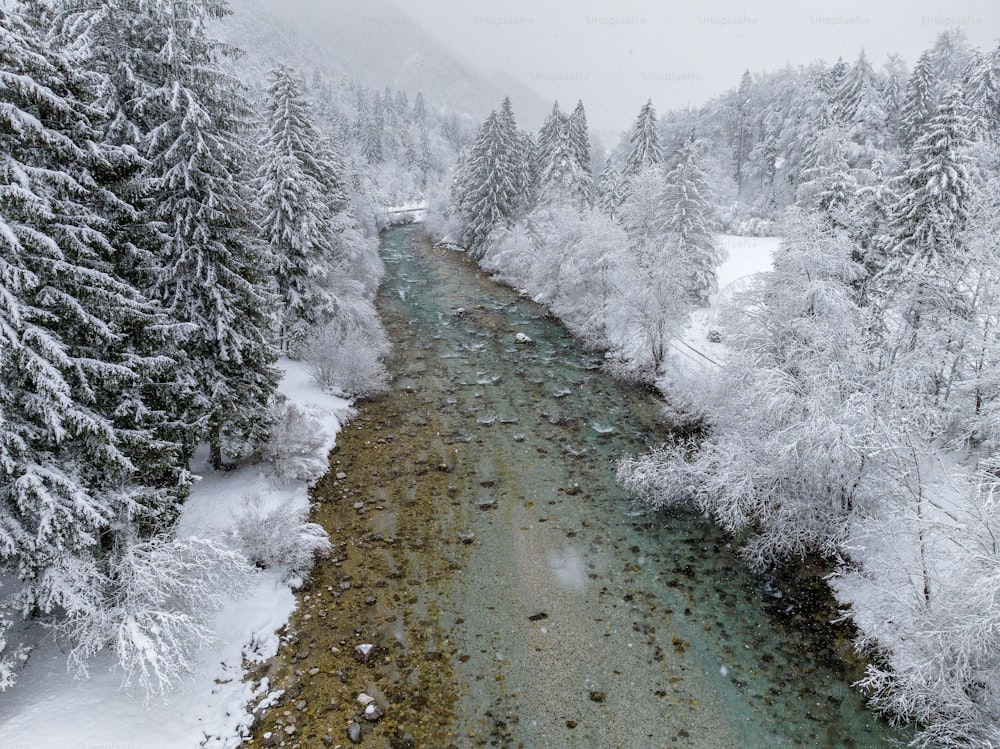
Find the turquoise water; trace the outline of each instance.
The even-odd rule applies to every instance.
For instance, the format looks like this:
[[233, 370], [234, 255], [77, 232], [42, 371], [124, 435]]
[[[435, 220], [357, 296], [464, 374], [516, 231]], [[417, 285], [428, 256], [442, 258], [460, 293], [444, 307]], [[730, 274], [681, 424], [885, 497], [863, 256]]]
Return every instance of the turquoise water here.
[[[893, 732], [865, 708], [837, 657], [772, 618], [776, 593], [746, 571], [723, 536], [704, 518], [683, 513], [643, 516], [615, 482], [616, 459], [671, 439], [655, 397], [603, 375], [600, 356], [587, 352], [537, 306], [483, 277], [463, 256], [431, 247], [415, 227], [385, 234], [382, 247], [388, 270], [379, 305], [394, 338], [392, 398], [409, 398], [403, 431], [417, 432], [432, 421], [438, 425], [421, 453], [449, 472], [448, 496], [440, 499], [446, 532], [472, 542], [446, 547], [454, 572], [436, 581], [414, 581], [413, 607], [435, 613], [437, 630], [420, 634], [451, 657], [455, 684], [458, 746], [593, 747], [879, 747], [888, 745]], [[405, 509], [396, 507], [386, 528], [406, 523]], [[518, 332], [533, 342], [517, 343]]]

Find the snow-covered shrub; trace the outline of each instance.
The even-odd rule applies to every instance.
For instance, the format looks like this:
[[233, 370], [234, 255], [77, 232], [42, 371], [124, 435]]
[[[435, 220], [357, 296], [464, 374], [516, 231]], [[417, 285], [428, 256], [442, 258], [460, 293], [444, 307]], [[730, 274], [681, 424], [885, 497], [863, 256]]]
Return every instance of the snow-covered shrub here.
[[381, 326], [363, 328], [352, 326], [348, 328], [334, 323], [320, 331], [307, 348], [305, 357], [308, 363], [308, 371], [318, 385], [340, 395], [358, 397], [367, 397], [387, 390], [389, 379], [381, 358], [389, 349], [389, 343]]
[[331, 547], [327, 533], [320, 525], [305, 521], [303, 511], [283, 504], [269, 510], [265, 508], [260, 496], [250, 495], [244, 498], [242, 511], [234, 518], [233, 534], [237, 546], [250, 561], [260, 568], [285, 567], [291, 579], [306, 572], [310, 569], [317, 554], [326, 553]]
[[874, 518], [853, 541], [855, 555], [864, 562], [842, 569], [832, 583], [842, 600], [853, 604], [852, 615], [861, 632], [860, 649], [876, 653], [860, 685], [869, 693], [871, 705], [895, 718], [920, 725], [913, 747], [1000, 747], [1000, 549], [996, 542], [1000, 529], [1000, 459], [985, 460], [976, 478], [957, 466], [924, 464], [921, 470], [933, 478], [924, 479], [921, 493], [895, 505], [889, 514]]
[[328, 465], [325, 452], [326, 436], [319, 421], [297, 405], [281, 399], [272, 406], [271, 423], [266, 441], [259, 449], [259, 459], [269, 467], [269, 473], [281, 479], [311, 481], [323, 474]]
[[696, 451], [671, 450], [624, 462], [619, 475], [624, 484], [656, 506], [691, 500], [727, 531], [742, 538], [744, 558], [760, 569], [810, 552], [837, 556], [855, 517], [866, 512], [871, 501], [873, 461], [864, 454], [872, 439], [873, 404], [872, 373], [876, 367], [871, 340], [865, 337], [867, 312], [854, 302], [851, 284], [859, 272], [851, 257], [852, 246], [843, 236], [811, 218], [802, 216], [789, 223], [787, 236], [762, 284], [740, 296], [726, 323], [726, 339], [730, 344], [727, 362], [706, 389], [703, 410], [709, 434]]
[[156, 537], [147, 541], [124, 543], [110, 555], [105, 572], [92, 568], [89, 573], [98, 575], [101, 587], [91, 586], [89, 590], [99, 593], [95, 596], [85, 595], [54, 628], [71, 642], [70, 663], [85, 676], [89, 660], [102, 651], [111, 650], [124, 674], [123, 683], [125, 687], [138, 687], [148, 697], [167, 693], [194, 666], [196, 650], [214, 639], [209, 623], [218, 609], [246, 586], [253, 571], [241, 553], [208, 539]]
[[721, 209], [718, 213], [718, 219], [720, 227], [724, 233], [740, 236], [761, 237], [773, 236], [777, 233], [779, 228], [776, 222], [772, 219], [754, 212], [752, 208], [741, 202], [735, 202], [725, 208]]

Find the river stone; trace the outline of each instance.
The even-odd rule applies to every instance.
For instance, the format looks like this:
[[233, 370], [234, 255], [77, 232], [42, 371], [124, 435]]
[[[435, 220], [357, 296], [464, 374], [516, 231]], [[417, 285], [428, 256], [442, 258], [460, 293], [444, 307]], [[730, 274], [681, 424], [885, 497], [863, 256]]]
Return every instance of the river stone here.
[[338, 472], [335, 476], [335, 478], [339, 480], [343, 480], [347, 478], [347, 474], [343, 472]]
[[357, 744], [361, 743], [362, 737], [361, 725], [353, 721], [348, 725], [347, 732], [348, 738], [353, 744]]
[[357, 696], [356, 701], [364, 707], [366, 707], [373, 702], [374, 702], [374, 698], [366, 693], [362, 692]]

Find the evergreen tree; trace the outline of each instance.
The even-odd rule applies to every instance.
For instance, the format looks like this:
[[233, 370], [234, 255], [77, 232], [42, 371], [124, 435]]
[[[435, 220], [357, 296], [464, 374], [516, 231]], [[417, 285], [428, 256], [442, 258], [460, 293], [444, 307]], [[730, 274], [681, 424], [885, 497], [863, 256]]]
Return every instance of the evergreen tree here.
[[[589, 204], [591, 179], [585, 163], [581, 161], [581, 141], [579, 133], [574, 133], [580, 124], [572, 125], [572, 119], [562, 115], [557, 102], [540, 130], [536, 152], [536, 181], [539, 202], [544, 204], [565, 203], [581, 209]], [[586, 159], [589, 164], [589, 146], [586, 150]]]
[[523, 144], [518, 135], [508, 106], [498, 112], [492, 112], [481, 127], [469, 152], [456, 175], [452, 188], [452, 201], [462, 222], [461, 240], [474, 257], [481, 258], [491, 234], [498, 228], [510, 226], [523, 208], [526, 176], [523, 158], [521, 154]]
[[930, 52], [924, 52], [918, 59], [907, 85], [900, 113], [900, 141], [907, 149], [919, 138], [927, 121], [933, 116], [935, 109], [935, 91], [937, 80], [933, 59]]
[[979, 56], [971, 63], [966, 75], [964, 87], [968, 102], [976, 118], [976, 130], [982, 136], [995, 142], [1000, 140], [1000, 45], [987, 54]]
[[928, 123], [912, 149], [909, 168], [892, 184], [898, 199], [891, 210], [892, 255], [897, 264], [907, 265], [914, 262], [935, 264], [940, 255], [959, 252], [968, 217], [970, 186], [970, 167], [968, 149], [971, 143], [971, 119], [960, 88], [956, 87], [945, 97], [936, 115]]
[[700, 148], [696, 141], [690, 140], [679, 148], [676, 165], [665, 175], [665, 187], [661, 204], [663, 222], [662, 231], [671, 233], [677, 240], [676, 247], [681, 256], [685, 277], [685, 291], [689, 303], [704, 305], [717, 288], [716, 269], [722, 258], [714, 238], [711, 195], [708, 177], [702, 167]]
[[568, 135], [575, 161], [579, 169], [580, 179], [580, 184], [579, 188], [587, 203], [591, 202], [593, 195], [593, 168], [591, 154], [591, 145], [588, 130], [586, 115], [582, 100], [580, 99], [568, 119]]
[[601, 211], [610, 218], [615, 218], [625, 198], [623, 187], [623, 178], [616, 168], [612, 160], [608, 158], [600, 175], [598, 182], [598, 205]]
[[224, 0], [126, 0], [143, 42], [142, 97], [133, 104], [143, 121], [147, 219], [161, 224], [165, 238], [159, 260], [160, 272], [151, 291], [174, 318], [188, 325], [191, 331], [183, 343], [182, 378], [191, 390], [189, 452], [201, 439], [209, 442], [213, 467], [222, 467], [224, 445], [240, 449], [246, 440], [256, 440], [265, 428], [270, 398], [278, 382], [271, 331], [274, 301], [266, 286], [271, 263], [263, 246], [255, 237], [246, 170], [249, 160], [245, 136], [250, 121], [248, 105], [236, 80], [220, 71], [217, 60], [229, 50], [208, 36], [207, 25], [229, 13]]
[[641, 109], [639, 114], [629, 133], [629, 147], [622, 173], [626, 177], [634, 177], [647, 167], [661, 164], [663, 160], [663, 154], [660, 144], [655, 111], [650, 99]]
[[889, 58], [884, 67], [884, 84], [882, 88], [882, 96], [885, 106], [887, 131], [893, 143], [898, 143], [900, 136], [900, 112], [904, 97], [907, 77], [904, 63], [898, 55], [890, 54]]
[[753, 88], [753, 81], [750, 72], [746, 70], [734, 95], [735, 100], [731, 108], [729, 140], [733, 155], [734, 177], [738, 194], [742, 190], [744, 179], [744, 172], [746, 161], [753, 147], [751, 128], [751, 115]]
[[281, 339], [284, 349], [292, 356], [299, 357], [310, 334], [337, 313], [338, 301], [331, 287], [331, 278], [338, 260], [333, 241], [333, 210], [328, 193], [318, 178], [333, 168], [321, 164], [317, 156], [322, 149], [320, 136], [311, 119], [307, 103], [294, 71], [285, 65], [271, 71], [266, 103], [265, 132], [261, 143], [263, 155], [259, 171], [259, 198], [263, 211], [262, 227], [274, 260], [273, 276], [282, 305], [281, 320]]
[[851, 154], [847, 154], [850, 165], [855, 168], [868, 168], [876, 153], [885, 149], [887, 112], [880, 84], [863, 51], [843, 80], [837, 92], [836, 101], [836, 110], [849, 138], [856, 146]]
[[75, 610], [93, 597], [97, 558], [114, 531], [169, 522], [176, 496], [169, 491], [177, 476], [163, 486], [151, 456], [167, 457], [174, 446], [158, 441], [145, 425], [148, 411], [140, 391], [158, 363], [133, 352], [131, 331], [157, 321], [155, 306], [116, 272], [113, 260], [120, 250], [109, 236], [109, 220], [127, 209], [98, 182], [97, 174], [129, 159], [129, 154], [101, 145], [101, 113], [94, 106], [93, 81], [52, 50], [16, 10], [0, 9], [0, 203], [0, 560], [25, 582], [19, 603], [27, 610]]
[[796, 195], [797, 205], [821, 213], [833, 225], [843, 228], [847, 210], [858, 188], [848, 161], [846, 141], [843, 126], [834, 126], [828, 128], [818, 137], [811, 150], [810, 166], [803, 170]]

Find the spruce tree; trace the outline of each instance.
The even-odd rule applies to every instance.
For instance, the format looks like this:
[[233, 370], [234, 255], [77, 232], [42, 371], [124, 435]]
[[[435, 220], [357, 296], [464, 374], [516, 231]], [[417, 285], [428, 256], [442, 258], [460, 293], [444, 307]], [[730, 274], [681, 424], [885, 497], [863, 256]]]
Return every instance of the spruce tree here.
[[884, 149], [886, 142], [887, 111], [880, 84], [863, 51], [846, 75], [836, 94], [836, 110], [840, 121], [851, 141], [856, 144], [855, 153], [848, 155], [849, 164], [856, 168], [867, 168], [877, 153]]
[[114, 4], [114, 15], [128, 35], [120, 40], [120, 57], [133, 57], [130, 99], [123, 97], [139, 126], [146, 166], [142, 175], [144, 219], [159, 226], [163, 240], [158, 249], [158, 273], [149, 292], [189, 331], [180, 346], [177, 381], [185, 386], [186, 430], [184, 437], [187, 456], [202, 439], [209, 442], [213, 466], [222, 468], [224, 443], [239, 449], [246, 440], [256, 439], [264, 428], [269, 401], [277, 382], [272, 341], [273, 299], [266, 286], [271, 262], [252, 222], [248, 167], [249, 107], [238, 83], [219, 69], [219, 59], [230, 50], [208, 36], [207, 25], [229, 13], [225, 0], [102, 0]]
[[625, 198], [623, 187], [623, 178], [616, 168], [612, 159], [608, 159], [605, 164], [598, 179], [598, 207], [606, 215], [611, 218], [615, 218]]
[[955, 87], [944, 99], [935, 116], [929, 121], [912, 149], [909, 167], [892, 185], [897, 198], [891, 210], [891, 253], [897, 265], [936, 264], [941, 256], [960, 252], [963, 233], [968, 222], [971, 171], [968, 149], [971, 144], [971, 117], [960, 87]]
[[284, 350], [294, 357], [300, 356], [311, 333], [335, 315], [338, 310], [338, 300], [330, 285], [339, 260], [334, 243], [333, 200], [341, 199], [320, 181], [323, 175], [335, 173], [334, 167], [321, 161], [322, 144], [320, 135], [313, 122], [295, 71], [286, 65], [271, 71], [265, 109], [265, 131], [261, 141], [262, 156], [258, 179], [258, 199], [263, 210], [262, 227], [274, 261], [273, 276], [281, 302], [281, 340]]
[[95, 596], [97, 559], [116, 533], [170, 522], [176, 496], [169, 491], [177, 476], [162, 477], [155, 468], [161, 458], [170, 465], [172, 445], [159, 441], [145, 425], [148, 411], [140, 392], [158, 363], [134, 352], [132, 331], [157, 321], [157, 309], [116, 271], [115, 258], [128, 250], [113, 241], [109, 223], [128, 209], [98, 182], [98, 175], [132, 158], [129, 154], [101, 143], [102, 114], [94, 105], [94, 80], [55, 52], [15, 9], [0, 9], [0, 205], [0, 560], [25, 583], [19, 601], [26, 610], [75, 610]]
[[586, 133], [579, 134], [580, 123], [573, 124], [573, 118], [562, 115], [557, 102], [540, 130], [536, 154], [536, 179], [539, 203], [548, 204], [565, 204], [580, 208], [589, 205], [591, 185], [589, 170], [589, 144], [586, 150], [586, 162], [581, 162], [581, 148], [586, 139]]
[[933, 116], [935, 109], [935, 91], [937, 84], [934, 62], [930, 52], [926, 51], [920, 55], [907, 84], [900, 114], [900, 141], [904, 147], [909, 148], [920, 136], [927, 121]]
[[717, 287], [716, 269], [722, 258], [714, 238], [711, 193], [708, 177], [701, 165], [701, 153], [698, 141], [690, 140], [679, 148], [676, 165], [665, 175], [665, 186], [661, 203], [663, 225], [661, 231], [673, 235], [677, 240], [676, 247], [683, 260], [682, 267], [686, 276], [684, 286], [688, 301], [694, 304], [704, 305]]
[[567, 122], [568, 136], [576, 167], [576, 182], [575, 191], [584, 205], [590, 205], [593, 200], [593, 186], [594, 180], [591, 159], [591, 150], [586, 115], [582, 100], [580, 100], [569, 117]]
[[492, 112], [483, 123], [469, 152], [455, 178], [452, 194], [453, 203], [462, 221], [461, 241], [475, 258], [481, 257], [491, 234], [498, 228], [511, 225], [523, 204], [523, 160], [517, 152], [519, 143], [516, 131], [512, 132], [509, 118], [502, 113]]
[[623, 168], [621, 173], [626, 177], [633, 177], [649, 166], [659, 165], [663, 160], [663, 154], [660, 144], [655, 110], [650, 99], [642, 108], [629, 133], [629, 148]]

